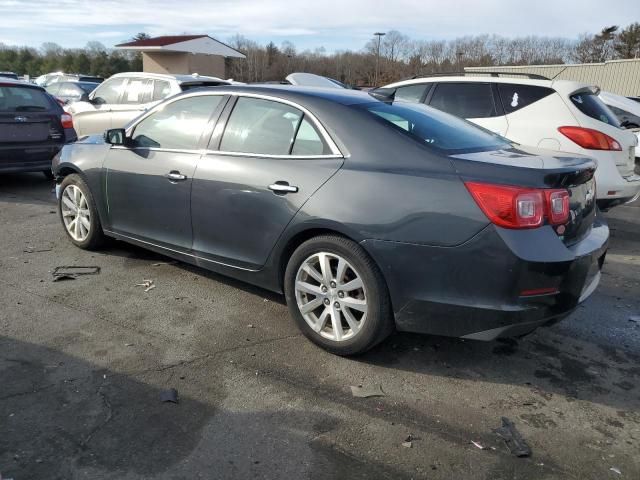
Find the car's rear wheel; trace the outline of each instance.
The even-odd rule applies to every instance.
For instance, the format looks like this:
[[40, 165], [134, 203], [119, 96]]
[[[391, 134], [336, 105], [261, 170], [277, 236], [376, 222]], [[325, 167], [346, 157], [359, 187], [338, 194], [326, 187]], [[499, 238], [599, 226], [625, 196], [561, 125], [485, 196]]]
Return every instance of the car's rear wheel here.
[[377, 266], [362, 248], [354, 242], [339, 236], [327, 235], [313, 238], [305, 242], [295, 250], [288, 263], [285, 274], [285, 295], [290, 312], [301, 330], [310, 340], [335, 354], [350, 355], [364, 352], [386, 338], [393, 329], [392, 311], [386, 284]]
[[64, 178], [60, 186], [60, 198], [58, 202], [60, 218], [67, 234], [72, 242], [78, 247], [89, 250], [97, 249], [104, 244], [105, 238], [100, 222], [94, 200], [88, 187], [82, 178], [76, 174], [72, 174]]

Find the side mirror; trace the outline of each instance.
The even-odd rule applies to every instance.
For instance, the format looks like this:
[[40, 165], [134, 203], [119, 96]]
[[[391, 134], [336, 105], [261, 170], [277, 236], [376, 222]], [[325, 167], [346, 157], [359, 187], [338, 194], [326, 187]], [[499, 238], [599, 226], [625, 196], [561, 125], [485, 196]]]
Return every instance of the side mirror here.
[[125, 129], [108, 129], [104, 134], [104, 139], [107, 144], [123, 146], [126, 144], [126, 136]]

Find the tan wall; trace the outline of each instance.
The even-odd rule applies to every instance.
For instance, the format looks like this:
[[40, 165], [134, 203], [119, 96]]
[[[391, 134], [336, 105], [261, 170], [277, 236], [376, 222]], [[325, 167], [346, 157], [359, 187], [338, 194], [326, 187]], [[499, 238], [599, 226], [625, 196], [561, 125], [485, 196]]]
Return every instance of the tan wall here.
[[224, 57], [216, 55], [195, 54], [175, 52], [158, 53], [156, 52], [143, 52], [143, 71], [151, 73], [180, 74], [190, 74], [197, 73], [201, 75], [207, 75], [225, 78], [225, 61]]
[[640, 59], [632, 59], [630, 60], [616, 60], [603, 63], [585, 64], [520, 66], [476, 67], [464, 68], [469, 72], [487, 70], [503, 72], [515, 72], [536, 74], [551, 78], [576, 81], [599, 86], [602, 90], [626, 96], [640, 96]]

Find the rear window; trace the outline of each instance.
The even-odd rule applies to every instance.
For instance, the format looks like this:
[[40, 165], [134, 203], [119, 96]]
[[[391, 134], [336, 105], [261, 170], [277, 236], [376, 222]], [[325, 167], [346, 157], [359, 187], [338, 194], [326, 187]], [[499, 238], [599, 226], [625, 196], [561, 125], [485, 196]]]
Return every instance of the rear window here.
[[401, 132], [423, 145], [451, 154], [475, 151], [484, 151], [511, 147], [506, 139], [481, 128], [467, 121], [454, 116], [420, 104], [403, 103], [391, 104], [380, 102], [355, 105], [354, 108], [364, 109], [380, 121]]
[[47, 111], [52, 108], [49, 98], [45, 92], [36, 88], [6, 86], [0, 86], [0, 111], [9, 112]]
[[581, 112], [590, 117], [613, 126], [620, 127], [620, 123], [613, 113], [600, 99], [596, 94], [590, 91], [581, 91], [570, 95], [570, 100]]

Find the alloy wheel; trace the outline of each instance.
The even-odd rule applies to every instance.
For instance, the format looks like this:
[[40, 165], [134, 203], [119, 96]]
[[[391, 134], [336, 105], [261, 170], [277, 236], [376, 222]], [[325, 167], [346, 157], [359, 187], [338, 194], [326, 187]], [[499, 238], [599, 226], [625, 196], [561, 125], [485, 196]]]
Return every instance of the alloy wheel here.
[[61, 208], [62, 216], [66, 230], [73, 239], [79, 242], [83, 242], [89, 235], [91, 224], [91, 215], [86, 196], [83, 193], [80, 188], [73, 184], [69, 184], [62, 193], [61, 200]]
[[361, 277], [352, 265], [344, 258], [336, 254], [325, 252], [319, 252], [310, 256], [302, 263], [297, 272], [295, 282], [295, 295], [298, 308], [306, 323], [317, 333], [325, 338], [339, 342], [353, 338], [362, 328], [367, 318], [368, 307], [366, 289]]

